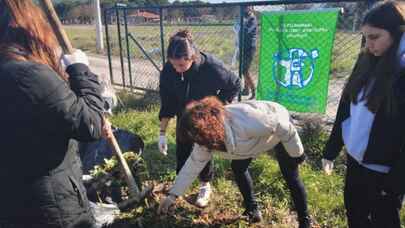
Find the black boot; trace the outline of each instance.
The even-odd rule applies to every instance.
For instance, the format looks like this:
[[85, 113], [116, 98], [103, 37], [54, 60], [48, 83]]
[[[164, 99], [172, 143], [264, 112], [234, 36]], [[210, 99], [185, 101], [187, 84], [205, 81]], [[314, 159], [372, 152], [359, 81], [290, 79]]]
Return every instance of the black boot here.
[[258, 208], [254, 208], [256, 209], [250, 210], [246, 209], [244, 213], [241, 215], [246, 216], [248, 216], [249, 222], [253, 223], [257, 223], [262, 221], [263, 220], [262, 215], [259, 209]]
[[311, 228], [311, 220], [309, 216], [305, 216], [305, 217], [298, 218], [299, 227], [297, 228]]
[[245, 88], [241, 91], [241, 95], [243, 96], [245, 96], [249, 95], [249, 88], [248, 87], [243, 87]]

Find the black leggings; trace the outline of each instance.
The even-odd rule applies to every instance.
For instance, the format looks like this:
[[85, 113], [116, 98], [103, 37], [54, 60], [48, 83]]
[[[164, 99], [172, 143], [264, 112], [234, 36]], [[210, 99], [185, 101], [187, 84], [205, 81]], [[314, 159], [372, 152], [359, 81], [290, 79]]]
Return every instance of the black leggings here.
[[[299, 218], [302, 218], [308, 216], [307, 202], [307, 198], [305, 189], [303, 184], [299, 177], [298, 164], [293, 161], [289, 156], [282, 145], [283, 144], [278, 144], [275, 148], [276, 153], [276, 157], [278, 161], [282, 175], [287, 184], [296, 210]], [[248, 167], [252, 159], [247, 159], [243, 160], [232, 160], [231, 166], [235, 177], [235, 180], [243, 197], [244, 201], [244, 205], [247, 210], [252, 210], [257, 208], [257, 203], [254, 195], [253, 188], [253, 182], [248, 170]]]
[[362, 166], [349, 155], [347, 157], [347, 166], [344, 193], [344, 199], [349, 228], [378, 228], [382, 227], [391, 228], [400, 228], [400, 212], [402, 204], [403, 195], [395, 195], [391, 193], [383, 194], [385, 180], [387, 175], [382, 173], [376, 172]]

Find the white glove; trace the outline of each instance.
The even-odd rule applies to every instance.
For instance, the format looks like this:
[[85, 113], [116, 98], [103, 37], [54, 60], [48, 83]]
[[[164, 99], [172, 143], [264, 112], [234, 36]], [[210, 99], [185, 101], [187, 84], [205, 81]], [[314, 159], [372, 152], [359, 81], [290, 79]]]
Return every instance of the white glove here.
[[167, 154], [168, 147], [167, 142], [166, 136], [164, 135], [160, 135], [159, 138], [159, 145], [158, 143], [160, 153], [161, 153], [166, 156]]
[[81, 63], [86, 65], [89, 66], [89, 61], [87, 56], [84, 52], [79, 49], [77, 49], [71, 54], [67, 54], [62, 56], [62, 62], [63, 64], [66, 68], [71, 65], [77, 63]]
[[174, 204], [176, 200], [175, 196], [171, 195], [170, 195], [166, 197], [161, 199], [160, 204], [158, 209], [158, 213], [159, 215], [163, 215], [167, 214], [168, 211], [170, 207]]
[[328, 160], [326, 159], [322, 159], [322, 167], [324, 171], [327, 175], [330, 175], [332, 173], [334, 164], [333, 161]]

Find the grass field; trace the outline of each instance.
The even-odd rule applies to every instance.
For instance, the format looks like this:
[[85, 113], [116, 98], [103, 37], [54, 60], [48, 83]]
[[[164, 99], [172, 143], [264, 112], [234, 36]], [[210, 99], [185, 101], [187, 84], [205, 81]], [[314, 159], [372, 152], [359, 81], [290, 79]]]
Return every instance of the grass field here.
[[[205, 209], [200, 209], [192, 205], [198, 191], [197, 183], [190, 189], [182, 200], [178, 200], [176, 208], [172, 214], [166, 217], [160, 217], [156, 215], [157, 204], [163, 192], [156, 193], [154, 198], [149, 200], [147, 204], [122, 215], [121, 223], [138, 223], [140, 218], [144, 227], [156, 228], [165, 227], [269, 227], [291, 228], [296, 226], [295, 217], [287, 188], [281, 177], [277, 163], [272, 156], [263, 155], [252, 162], [250, 169], [254, 182], [255, 188], [264, 218], [264, 222], [257, 224], [250, 224], [245, 220], [238, 218], [243, 211], [241, 196], [234, 182], [229, 161], [216, 157], [214, 161], [215, 167], [214, 193], [210, 206]], [[307, 131], [301, 131], [301, 135], [309, 158], [300, 169], [300, 173], [308, 192], [308, 198], [310, 213], [314, 221], [314, 227], [331, 228], [347, 228], [343, 203], [343, 190], [344, 156], [340, 156], [336, 164], [337, 168], [332, 176], [326, 176], [320, 169], [320, 153], [328, 136], [324, 132], [313, 134]], [[138, 107], [134, 109], [130, 108], [120, 112], [112, 119], [114, 125], [138, 134], [145, 140], [144, 158], [147, 164], [150, 175], [150, 179], [156, 183], [163, 183], [169, 185], [175, 179], [175, 140], [174, 136], [175, 128], [173, 120], [168, 130], [169, 152], [167, 157], [160, 155], [157, 147], [158, 117], [158, 105], [145, 105], [150, 102], [127, 95], [122, 97], [130, 107]], [[405, 220], [405, 213], [402, 211], [402, 219]]]

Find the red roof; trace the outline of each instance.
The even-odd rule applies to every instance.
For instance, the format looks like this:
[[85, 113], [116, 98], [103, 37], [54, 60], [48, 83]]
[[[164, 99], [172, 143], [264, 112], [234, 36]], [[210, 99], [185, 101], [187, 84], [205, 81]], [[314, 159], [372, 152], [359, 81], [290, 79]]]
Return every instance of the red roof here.
[[158, 19], [160, 18], [158, 14], [156, 14], [149, 12], [144, 11], [142, 12], [138, 12], [130, 13], [129, 16], [135, 16], [147, 18], [152, 19]]

